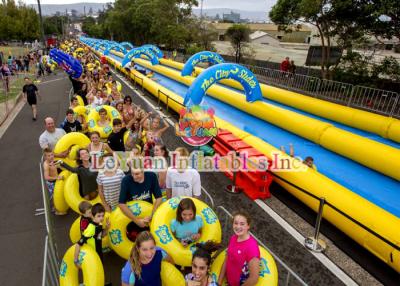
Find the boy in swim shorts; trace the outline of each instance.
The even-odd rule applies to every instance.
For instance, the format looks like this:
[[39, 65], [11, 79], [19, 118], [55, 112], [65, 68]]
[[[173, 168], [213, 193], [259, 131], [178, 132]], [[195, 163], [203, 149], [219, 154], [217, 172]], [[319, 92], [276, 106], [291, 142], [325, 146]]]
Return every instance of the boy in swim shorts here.
[[58, 175], [56, 162], [54, 162], [54, 153], [49, 148], [45, 148], [43, 152], [44, 161], [43, 163], [44, 177], [49, 194], [49, 199], [52, 206], [53, 202], [53, 196], [56, 179], [61, 180], [63, 179], [63, 177]]

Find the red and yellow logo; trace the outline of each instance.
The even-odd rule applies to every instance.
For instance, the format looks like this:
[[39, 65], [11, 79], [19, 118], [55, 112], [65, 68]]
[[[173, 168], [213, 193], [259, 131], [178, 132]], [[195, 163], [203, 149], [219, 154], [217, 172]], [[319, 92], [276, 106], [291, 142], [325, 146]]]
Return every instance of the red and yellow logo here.
[[201, 146], [206, 144], [212, 140], [212, 138], [216, 136], [218, 132], [214, 118], [215, 111], [211, 107], [195, 105], [180, 110], [180, 117], [179, 122], [175, 125], [176, 135], [181, 137], [184, 142], [192, 146]]

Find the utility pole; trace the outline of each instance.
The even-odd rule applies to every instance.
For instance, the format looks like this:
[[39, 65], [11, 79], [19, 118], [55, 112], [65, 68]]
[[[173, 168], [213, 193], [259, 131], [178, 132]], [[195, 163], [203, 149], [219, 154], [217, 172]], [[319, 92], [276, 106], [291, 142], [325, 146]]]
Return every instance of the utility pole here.
[[203, 20], [203, 1], [205, 0], [201, 0], [201, 5], [200, 9], [201, 7], [200, 15], [201, 23]]
[[45, 49], [46, 47], [46, 42], [45, 40], [44, 29], [42, 16], [40, 0], [37, 0], [38, 5], [39, 17], [39, 21], [40, 25], [41, 35], [43, 46]]

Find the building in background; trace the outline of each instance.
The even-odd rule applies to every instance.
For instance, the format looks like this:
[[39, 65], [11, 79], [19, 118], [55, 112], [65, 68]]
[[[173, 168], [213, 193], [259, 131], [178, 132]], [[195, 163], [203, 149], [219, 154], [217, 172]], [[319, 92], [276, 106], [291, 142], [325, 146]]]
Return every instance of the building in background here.
[[[252, 33], [258, 31], [263, 32], [267, 34], [271, 37], [278, 40], [280, 42], [305, 43], [308, 41], [311, 35], [311, 30], [308, 26], [302, 25], [297, 29], [293, 29], [293, 31], [289, 33], [285, 33], [284, 31], [279, 31], [277, 25], [269, 23], [250, 23], [246, 25], [250, 28]], [[215, 28], [217, 32], [219, 41], [225, 41], [225, 34], [227, 29], [233, 25], [233, 23], [211, 23]]]
[[240, 23], [241, 21], [240, 17], [240, 13], [236, 13], [232, 11], [228, 14], [225, 14], [224, 12], [223, 17], [223, 21], [227, 21], [235, 23]]
[[261, 31], [255, 31], [249, 35], [250, 41], [252, 43], [256, 44], [260, 44], [278, 47], [280, 46], [280, 41], [273, 36], [265, 32]]

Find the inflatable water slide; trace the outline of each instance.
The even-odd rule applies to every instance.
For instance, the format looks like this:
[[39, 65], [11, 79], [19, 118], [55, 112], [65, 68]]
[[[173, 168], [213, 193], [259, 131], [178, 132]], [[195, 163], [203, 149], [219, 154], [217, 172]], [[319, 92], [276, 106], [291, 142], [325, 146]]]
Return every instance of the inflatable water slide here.
[[[214, 53], [208, 52], [194, 56], [185, 64], [162, 58], [162, 53], [156, 46], [148, 45], [135, 48], [131, 45], [81, 37], [82, 42], [100, 56], [106, 56], [108, 61], [119, 70], [130, 77], [177, 112], [182, 108], [182, 104], [192, 101], [200, 102], [204, 95], [208, 106], [214, 109], [218, 127], [228, 130], [269, 158], [283, 146], [288, 150], [289, 143], [293, 145], [296, 156], [304, 157], [313, 156], [317, 171], [310, 168], [305, 172], [276, 172], [275, 180], [295, 196], [316, 211], [320, 202], [298, 190], [305, 190], [318, 198], [323, 197], [329, 202], [329, 206], [325, 207], [323, 217], [397, 271], [400, 272], [400, 238], [398, 234], [400, 229], [400, 121], [395, 119], [319, 100], [259, 83], [251, 71], [239, 67], [240, 73], [247, 73], [240, 78], [232, 74], [202, 88], [198, 86], [200, 81], [204, 83], [208, 75], [228, 68], [237, 69], [237, 65], [224, 63], [222, 58]], [[206, 61], [214, 65], [205, 70], [195, 67], [197, 63]], [[138, 72], [137, 69], [155, 72], [151, 79]], [[260, 96], [250, 93], [253, 85], [259, 86]]]

